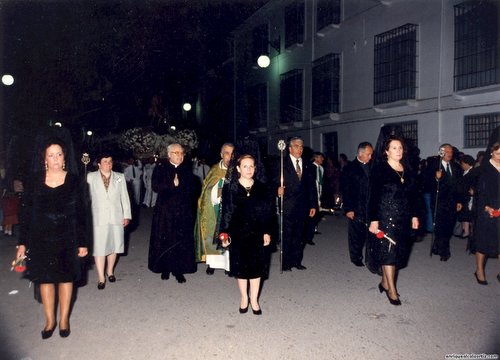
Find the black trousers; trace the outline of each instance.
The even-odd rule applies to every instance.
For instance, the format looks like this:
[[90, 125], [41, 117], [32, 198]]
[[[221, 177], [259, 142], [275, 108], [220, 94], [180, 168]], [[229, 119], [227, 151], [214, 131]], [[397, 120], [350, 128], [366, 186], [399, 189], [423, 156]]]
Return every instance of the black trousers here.
[[283, 262], [282, 264], [283, 268], [288, 268], [301, 265], [303, 257], [303, 252], [306, 234], [306, 226], [307, 220], [306, 216], [291, 216], [285, 213], [283, 219], [283, 242], [282, 246], [283, 256]]
[[348, 239], [349, 251], [351, 262], [363, 261], [363, 249], [365, 245], [368, 234], [368, 230], [366, 226], [362, 223], [351, 220], [349, 220], [348, 227]]
[[451, 253], [450, 252], [450, 238], [452, 237], [440, 236], [436, 235], [433, 246], [432, 251], [433, 254], [438, 255], [442, 257], [450, 257]]

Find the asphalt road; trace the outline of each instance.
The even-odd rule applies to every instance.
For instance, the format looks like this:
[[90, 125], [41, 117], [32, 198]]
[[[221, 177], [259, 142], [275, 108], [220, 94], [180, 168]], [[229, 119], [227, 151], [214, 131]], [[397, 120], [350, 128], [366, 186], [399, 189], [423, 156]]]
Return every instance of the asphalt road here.
[[79, 288], [71, 317], [71, 336], [61, 339], [57, 332], [48, 340], [41, 340], [40, 331], [44, 327], [43, 307], [35, 301], [28, 281], [9, 269], [14, 256], [16, 237], [0, 239], [0, 358], [5, 360], [74, 359], [372, 359], [445, 359], [446, 354], [500, 354], [500, 285], [494, 277], [499, 270], [498, 261], [491, 260], [487, 266], [488, 286], [479, 286], [474, 279], [474, 258], [465, 252], [465, 239], [452, 238], [452, 258], [447, 262], [440, 262], [438, 257], [428, 255], [430, 237], [414, 245], [409, 266], [399, 273], [398, 288], [403, 305], [399, 307], [392, 306], [377, 288], [379, 277], [351, 264], [348, 258], [346, 220], [341, 216], [327, 216], [321, 224], [322, 234], [315, 237], [316, 245], [305, 248], [304, 264], [308, 270], [280, 273], [278, 255], [273, 256], [270, 278], [264, 284], [260, 300], [263, 315], [238, 314], [239, 294], [235, 281], [219, 270], [212, 276], [205, 275], [205, 264], [199, 264], [197, 273], [186, 276], [188, 283], [180, 284], [173, 279], [164, 281], [147, 269], [147, 256], [151, 215], [151, 210], [142, 210], [140, 226], [132, 233], [127, 254], [120, 259], [115, 274], [118, 280], [101, 291], [96, 288], [97, 278], [93, 268], [89, 273], [89, 283]]

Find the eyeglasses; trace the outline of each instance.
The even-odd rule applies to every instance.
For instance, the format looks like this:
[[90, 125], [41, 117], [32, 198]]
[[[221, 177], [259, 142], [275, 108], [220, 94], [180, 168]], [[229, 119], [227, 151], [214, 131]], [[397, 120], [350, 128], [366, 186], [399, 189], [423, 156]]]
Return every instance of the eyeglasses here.
[[184, 153], [180, 151], [175, 151], [173, 152], [168, 153], [170, 154], [179, 155], [183, 155]]

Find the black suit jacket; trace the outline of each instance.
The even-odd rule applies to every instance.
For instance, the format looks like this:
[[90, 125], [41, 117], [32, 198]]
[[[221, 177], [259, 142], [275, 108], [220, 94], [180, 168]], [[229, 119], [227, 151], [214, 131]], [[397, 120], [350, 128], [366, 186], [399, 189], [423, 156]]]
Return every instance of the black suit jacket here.
[[355, 159], [345, 167], [341, 177], [341, 189], [344, 213], [354, 211], [356, 217], [365, 220], [367, 213], [370, 186], [369, 185], [369, 171], [368, 175], [363, 168], [362, 163]]
[[[308, 216], [309, 210], [312, 208], [316, 208], [318, 203], [315, 181], [316, 173], [316, 168], [312, 163], [302, 159], [302, 175], [300, 181], [297, 175], [294, 165], [289, 155], [287, 154], [284, 159], [283, 170], [285, 191], [284, 200], [284, 214], [301, 216], [302, 215]], [[280, 169], [279, 164], [275, 169], [274, 183], [276, 188], [280, 186]]]

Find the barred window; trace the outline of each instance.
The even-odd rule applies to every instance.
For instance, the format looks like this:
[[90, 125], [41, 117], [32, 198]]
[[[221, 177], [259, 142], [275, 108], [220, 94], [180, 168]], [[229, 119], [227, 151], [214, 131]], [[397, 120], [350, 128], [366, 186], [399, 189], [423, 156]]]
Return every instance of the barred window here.
[[464, 147], [468, 148], [472, 148], [485, 147], [488, 145], [489, 137], [494, 129], [498, 126], [500, 126], [500, 113], [490, 113], [488, 114], [483, 114], [477, 115], [465, 116], [464, 121]]
[[262, 25], [257, 27], [253, 29], [252, 36], [252, 59], [257, 59], [261, 55], [269, 53], [268, 48], [268, 27], [266, 23]]
[[497, 1], [467, 1], [455, 6], [455, 44], [454, 67], [454, 87], [455, 91], [491, 85], [500, 83], [500, 67], [498, 16], [500, 9], [500, 3]]
[[402, 135], [404, 139], [407, 146], [419, 147], [418, 146], [418, 122], [417, 120], [413, 120], [411, 121], [399, 122], [395, 123], [391, 123], [391, 125], [399, 126], [402, 132]]
[[316, 31], [318, 31], [329, 25], [336, 24], [334, 25], [340, 24], [341, 8], [340, 0], [318, 0], [316, 13], [317, 15], [317, 22]]
[[313, 62], [312, 75], [312, 116], [316, 116], [328, 113], [339, 113], [340, 81], [340, 55], [331, 53], [322, 57]]
[[418, 26], [413, 24], [407, 24], [384, 33], [375, 36], [374, 73], [374, 105], [416, 98], [417, 50], [417, 30]]
[[267, 84], [259, 84], [249, 88], [247, 93], [248, 97], [248, 129], [254, 129], [267, 126]]
[[299, 122], [303, 120], [303, 111], [302, 107], [303, 101], [303, 69], [296, 69], [280, 75], [280, 123]]
[[289, 5], [285, 9], [285, 47], [289, 47], [296, 44], [302, 44], [304, 41], [305, 12], [304, 7], [305, 9], [304, 1], [300, 1], [298, 0]]

